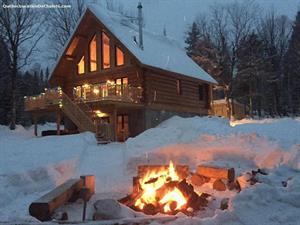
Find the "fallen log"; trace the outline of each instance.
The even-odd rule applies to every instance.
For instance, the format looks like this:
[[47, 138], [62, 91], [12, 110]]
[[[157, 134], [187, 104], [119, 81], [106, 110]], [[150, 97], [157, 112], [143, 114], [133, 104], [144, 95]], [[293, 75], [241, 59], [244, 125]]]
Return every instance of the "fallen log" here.
[[214, 167], [202, 166], [198, 166], [196, 172], [199, 176], [200, 175], [211, 178], [222, 179], [226, 179], [230, 182], [234, 181], [235, 175], [235, 173], [234, 168], [222, 168]]
[[75, 195], [79, 194], [79, 193], [82, 188], [84, 183], [83, 179], [70, 179], [64, 183], [48, 193], [43, 196], [34, 202], [29, 206], [29, 214], [34, 217], [41, 221], [46, 221], [51, 219], [51, 215], [55, 212], [53, 211], [66, 202]]

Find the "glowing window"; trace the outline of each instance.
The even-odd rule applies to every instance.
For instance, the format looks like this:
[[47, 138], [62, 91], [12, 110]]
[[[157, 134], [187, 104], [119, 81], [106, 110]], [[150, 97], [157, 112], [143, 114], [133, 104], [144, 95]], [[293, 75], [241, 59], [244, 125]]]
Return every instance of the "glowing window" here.
[[124, 65], [124, 54], [122, 50], [118, 47], [116, 47], [116, 65], [119, 66]]
[[78, 74], [84, 74], [85, 72], [85, 64], [84, 66], [85, 62], [84, 56], [82, 56], [82, 57], [77, 65], [78, 70]]
[[103, 32], [102, 33], [102, 65], [103, 69], [111, 68], [110, 67], [110, 40], [108, 36]]
[[97, 51], [96, 36], [94, 36], [90, 43], [89, 48], [89, 57], [90, 63], [89, 61], [90, 71], [92, 72], [97, 70]]

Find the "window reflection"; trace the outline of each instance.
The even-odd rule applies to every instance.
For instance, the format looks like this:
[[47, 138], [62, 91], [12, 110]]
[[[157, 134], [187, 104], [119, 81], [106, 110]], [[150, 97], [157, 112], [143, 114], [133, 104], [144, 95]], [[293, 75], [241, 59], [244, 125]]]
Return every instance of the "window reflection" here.
[[96, 35], [95, 35], [91, 41], [89, 47], [89, 53], [90, 61], [89, 63], [90, 67], [90, 71], [92, 72], [97, 70], [97, 50]]
[[85, 61], [84, 56], [82, 56], [82, 57], [77, 65], [78, 74], [84, 74], [85, 72], [85, 65], [84, 67]]
[[118, 47], [116, 47], [116, 65], [119, 66], [124, 65], [124, 54], [122, 50]]
[[102, 33], [102, 67], [105, 69], [110, 68], [110, 40], [108, 36], [103, 32]]

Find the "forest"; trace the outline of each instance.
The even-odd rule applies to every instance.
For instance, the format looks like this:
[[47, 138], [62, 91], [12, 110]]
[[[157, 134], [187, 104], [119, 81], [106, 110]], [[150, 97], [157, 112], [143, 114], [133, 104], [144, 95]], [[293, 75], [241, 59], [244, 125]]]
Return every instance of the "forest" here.
[[[214, 99], [224, 98], [228, 101], [237, 101], [245, 105], [250, 117], [266, 117], [289, 116], [299, 115], [300, 111], [300, 11], [298, 11], [295, 21], [291, 21], [284, 15], [278, 15], [274, 9], [269, 9], [266, 14], [262, 14], [258, 4], [253, 1], [245, 1], [241, 3], [236, 3], [212, 5], [208, 13], [200, 14], [192, 24], [187, 32], [186, 45], [187, 54], [198, 64], [218, 81], [220, 88], [216, 89], [214, 93]], [[234, 114], [234, 109], [230, 109], [232, 114]]]

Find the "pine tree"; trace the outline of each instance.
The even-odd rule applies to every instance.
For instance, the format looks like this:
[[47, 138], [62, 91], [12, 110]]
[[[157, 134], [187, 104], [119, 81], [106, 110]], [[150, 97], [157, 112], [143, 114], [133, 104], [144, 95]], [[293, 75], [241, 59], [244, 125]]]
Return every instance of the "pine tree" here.
[[187, 32], [187, 37], [185, 41], [185, 42], [187, 45], [186, 50], [188, 55], [191, 57], [196, 55], [194, 51], [195, 51], [198, 40], [199, 42], [200, 32], [198, 26], [196, 22], [193, 22], [192, 26], [190, 27], [190, 31]]
[[299, 114], [300, 112], [300, 56], [300, 11], [299, 11], [296, 17], [296, 21], [295, 21], [293, 26], [293, 30], [289, 43], [288, 50], [285, 56], [285, 72], [284, 76], [285, 80], [285, 85], [287, 90], [288, 102], [287, 100], [290, 110], [290, 112], [294, 114]]

